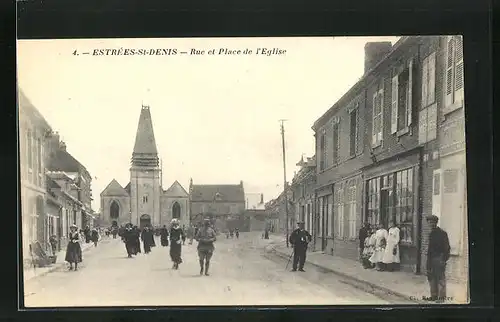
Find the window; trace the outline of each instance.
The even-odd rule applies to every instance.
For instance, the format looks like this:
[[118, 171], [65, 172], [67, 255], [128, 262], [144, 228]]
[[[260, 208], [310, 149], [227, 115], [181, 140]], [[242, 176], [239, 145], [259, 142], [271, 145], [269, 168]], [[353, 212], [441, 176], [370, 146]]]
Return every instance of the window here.
[[427, 57], [425, 58], [422, 64], [422, 108], [424, 108], [434, 103], [435, 103], [435, 83], [436, 73], [435, 75], [436, 67], [436, 53], [432, 53]]
[[437, 105], [433, 104], [419, 111], [419, 144], [423, 144], [431, 141], [437, 138]]
[[344, 216], [344, 201], [343, 197], [344, 190], [340, 187], [339, 187], [336, 192], [336, 208], [335, 206], [337, 221], [337, 234], [338, 238], [344, 238], [344, 227], [345, 223]]
[[352, 110], [351, 110], [349, 114], [350, 116], [350, 122], [349, 151], [349, 155], [351, 156], [355, 156], [357, 151], [358, 137], [358, 109], [357, 107]]
[[146, 195], [147, 196], [143, 196], [142, 201], [144, 204], [147, 203], [148, 203], [148, 196]]
[[444, 189], [444, 193], [456, 193], [457, 191], [458, 171], [457, 169], [448, 169], [444, 171], [443, 179]]
[[375, 226], [379, 223], [380, 217], [380, 178], [375, 178], [368, 181], [367, 186], [367, 203], [368, 201], [367, 210], [367, 216], [366, 220], [370, 225]]
[[323, 132], [320, 136], [320, 149], [319, 158], [318, 158], [320, 163], [319, 168], [320, 166], [320, 171], [323, 171], [326, 167], [327, 166], [326, 163], [326, 137], [324, 131]]
[[403, 71], [392, 78], [391, 117], [391, 135], [399, 131], [404, 130], [410, 126], [412, 122], [412, 114], [413, 106], [412, 108], [413, 68], [413, 60], [410, 60], [409, 64]]
[[433, 179], [433, 195], [440, 195], [440, 183], [441, 185], [440, 178], [440, 173], [435, 173]]
[[445, 97], [445, 112], [450, 112], [463, 106], [462, 102], [464, 97], [464, 73], [463, 50], [463, 40], [462, 36], [452, 36], [447, 38], [446, 49], [446, 75], [445, 80], [446, 84]]
[[335, 118], [333, 122], [333, 139], [332, 160], [332, 164], [335, 165], [339, 163], [339, 155], [340, 135], [340, 120], [339, 118]]
[[324, 236], [323, 231], [323, 225], [324, 217], [323, 208], [324, 198], [319, 198], [319, 217], [320, 215], [319, 222], [319, 237], [323, 237]]
[[383, 89], [379, 89], [376, 93], [373, 94], [373, 110], [372, 115], [373, 113], [372, 134], [372, 146], [375, 147], [381, 145], [383, 136]]
[[332, 237], [333, 237], [333, 230], [334, 232], [333, 225], [333, 195], [329, 195], [328, 197], [325, 197], [327, 206], [325, 210], [325, 212], [327, 215], [327, 236]]
[[[32, 174], [33, 164], [33, 149], [32, 132], [28, 130], [27, 135], [27, 165], [29, 175], [31, 172]], [[32, 177], [30, 174], [29, 177], [30, 181], [32, 181]]]
[[413, 213], [414, 209], [413, 204], [413, 170], [412, 168], [395, 173], [395, 196], [394, 215], [393, 219], [400, 228], [401, 234], [401, 240], [408, 243], [412, 243], [413, 238]]
[[349, 219], [349, 238], [352, 239], [356, 239], [357, 237], [356, 224], [357, 220], [356, 211], [356, 186], [355, 184], [351, 184], [349, 188], [348, 199]]
[[41, 139], [38, 139], [37, 142], [37, 177], [38, 185], [41, 186], [42, 186], [42, 178], [43, 174], [42, 165], [42, 143]]

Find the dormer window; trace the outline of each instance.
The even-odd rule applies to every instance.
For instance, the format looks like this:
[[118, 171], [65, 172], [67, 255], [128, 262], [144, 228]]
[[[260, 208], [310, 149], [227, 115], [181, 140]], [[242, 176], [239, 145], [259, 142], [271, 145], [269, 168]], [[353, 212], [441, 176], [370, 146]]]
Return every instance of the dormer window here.
[[216, 200], [221, 200], [222, 196], [218, 191], [215, 195]]

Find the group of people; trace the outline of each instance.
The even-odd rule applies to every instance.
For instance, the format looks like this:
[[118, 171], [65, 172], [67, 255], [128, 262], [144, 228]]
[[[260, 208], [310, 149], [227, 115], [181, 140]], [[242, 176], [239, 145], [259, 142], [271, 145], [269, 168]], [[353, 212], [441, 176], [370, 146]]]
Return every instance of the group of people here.
[[228, 229], [226, 232], [226, 236], [227, 240], [229, 238], [234, 238], [235, 235], [238, 240], [239, 238], [239, 229], [237, 228], [234, 229]]
[[360, 247], [360, 255], [364, 269], [374, 268], [378, 271], [393, 271], [399, 269], [400, 261], [400, 254], [399, 250], [400, 238], [400, 230], [393, 221], [388, 224], [390, 228], [386, 230], [383, 224], [379, 224], [376, 229], [367, 223], [361, 228], [359, 233]]

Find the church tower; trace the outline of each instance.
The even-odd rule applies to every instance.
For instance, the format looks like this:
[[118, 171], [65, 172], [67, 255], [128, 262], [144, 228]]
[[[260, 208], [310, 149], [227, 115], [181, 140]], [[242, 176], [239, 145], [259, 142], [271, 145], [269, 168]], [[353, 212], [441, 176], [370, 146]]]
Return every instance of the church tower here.
[[153, 129], [152, 119], [149, 106], [142, 106], [138, 126], [131, 163], [130, 176], [131, 223], [140, 227], [147, 225], [155, 226], [160, 224], [160, 204], [162, 189], [160, 185], [160, 172], [159, 159]]

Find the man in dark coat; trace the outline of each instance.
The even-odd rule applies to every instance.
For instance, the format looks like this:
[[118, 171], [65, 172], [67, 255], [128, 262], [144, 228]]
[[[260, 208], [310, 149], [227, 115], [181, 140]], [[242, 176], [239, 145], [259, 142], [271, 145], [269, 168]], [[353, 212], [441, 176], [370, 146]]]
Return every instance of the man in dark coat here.
[[426, 216], [427, 223], [431, 226], [431, 231], [429, 235], [429, 242], [427, 254], [427, 275], [430, 287], [431, 299], [432, 301], [443, 302], [446, 298], [446, 280], [445, 276], [446, 268], [446, 263], [450, 256], [450, 246], [447, 233], [439, 227], [437, 225], [439, 218], [434, 215]]
[[146, 254], [150, 253], [151, 251], [151, 247], [155, 247], [153, 246], [155, 245], [153, 232], [148, 228], [150, 227], [145, 227], [142, 232], [141, 234], [141, 238], [143, 242], [144, 252]]
[[134, 244], [135, 248], [135, 253], [141, 253], [140, 240], [141, 231], [140, 230], [138, 227], [139, 226], [133, 226], [132, 230], [134, 235], [134, 240], [135, 240]]
[[359, 235], [358, 233], [359, 239], [359, 253], [360, 259], [361, 261], [362, 257], [364, 246], [365, 239], [369, 236], [370, 228], [370, 227], [369, 223], [365, 222], [363, 226], [359, 231]]
[[127, 225], [125, 229], [122, 233], [122, 238], [125, 244], [126, 250], [129, 258], [136, 254], [135, 245], [136, 241], [135, 238], [135, 234], [132, 228], [132, 225]]
[[298, 228], [292, 232], [289, 238], [289, 241], [293, 248], [293, 266], [292, 271], [297, 271], [297, 265], [300, 271], [304, 272], [303, 268], [305, 263], [306, 258], [306, 254], [308, 243], [312, 241], [312, 237], [310, 233], [304, 229], [304, 222], [300, 221], [298, 224]]
[[169, 234], [168, 229], [165, 224], [162, 229], [161, 227], [160, 234], [160, 240], [161, 246], [165, 247], [169, 245]]
[[87, 225], [84, 230], [84, 235], [86, 243], [90, 243], [91, 241], [91, 230], [89, 226]]

